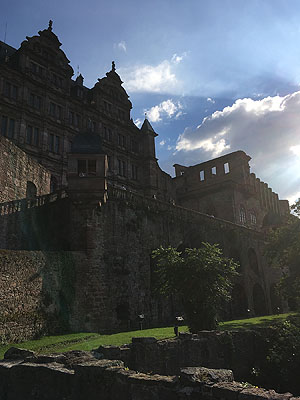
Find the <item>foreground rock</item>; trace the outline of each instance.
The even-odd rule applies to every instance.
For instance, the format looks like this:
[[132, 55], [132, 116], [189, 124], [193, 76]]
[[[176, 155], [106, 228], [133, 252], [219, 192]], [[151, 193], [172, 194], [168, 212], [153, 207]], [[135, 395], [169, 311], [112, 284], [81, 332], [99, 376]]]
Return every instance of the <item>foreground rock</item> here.
[[224, 369], [218, 370], [200, 367], [187, 367], [182, 369], [179, 375], [168, 376], [140, 373], [126, 368], [123, 361], [102, 359], [99, 352], [73, 351], [56, 355], [38, 355], [30, 351], [15, 348], [11, 348], [6, 352], [4, 360], [0, 361], [0, 400], [7, 400], [137, 400], [197, 400], [218, 399], [229, 400], [233, 399], [254, 400], [268, 399], [287, 400], [300, 400], [290, 394], [279, 394], [233, 381], [233, 371]]

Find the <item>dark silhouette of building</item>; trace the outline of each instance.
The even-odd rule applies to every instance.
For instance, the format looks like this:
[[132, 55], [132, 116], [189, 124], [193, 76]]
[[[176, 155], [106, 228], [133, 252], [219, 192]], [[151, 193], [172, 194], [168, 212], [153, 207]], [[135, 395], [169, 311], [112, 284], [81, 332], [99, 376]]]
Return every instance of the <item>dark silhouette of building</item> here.
[[[13, 300], [6, 305], [16, 317], [21, 313], [23, 337], [28, 337], [42, 329], [49, 331], [64, 324], [73, 330], [107, 330], [134, 327], [138, 315], [145, 315], [144, 326], [173, 320], [179, 306], [175, 301], [166, 302], [152, 294], [152, 286], [150, 252], [161, 244], [171, 244], [181, 249], [187, 246], [200, 246], [203, 241], [219, 243], [226, 254], [240, 263], [241, 275], [234, 288], [232, 305], [225, 312], [227, 316], [242, 316], [272, 311], [270, 291], [277, 277], [268, 269], [263, 256], [264, 231], [281, 223], [282, 216], [289, 212], [288, 201], [282, 200], [250, 171], [248, 154], [239, 151], [190, 167], [175, 164], [175, 178], [160, 169], [155, 152], [155, 132], [146, 118], [140, 130], [129, 117], [132, 106], [113, 61], [111, 70], [90, 89], [84, 86], [82, 75], [72, 79], [74, 73], [57, 37], [53, 32], [51, 20], [48, 28], [23, 41], [19, 49], [15, 49], [0, 41], [0, 189], [0, 248], [5, 249], [0, 261], [9, 282], [15, 282], [19, 298], [28, 305], [22, 310]], [[32, 316], [41, 309], [47, 317], [39, 326]], [[11, 298], [10, 283], [0, 287], [6, 299]], [[30, 287], [30, 276], [37, 276], [39, 284]], [[8, 335], [21, 330], [16, 326], [2, 334]], [[35, 294], [28, 298], [28, 291]], [[56, 324], [47, 325], [55, 319]]]

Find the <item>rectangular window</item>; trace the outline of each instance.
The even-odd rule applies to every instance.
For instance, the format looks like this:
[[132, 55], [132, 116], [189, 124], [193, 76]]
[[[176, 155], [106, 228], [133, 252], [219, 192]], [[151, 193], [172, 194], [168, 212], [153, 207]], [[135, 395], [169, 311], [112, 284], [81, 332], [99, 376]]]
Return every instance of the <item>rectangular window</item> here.
[[52, 102], [50, 102], [50, 115], [56, 118], [61, 120], [62, 118], [62, 108], [61, 106], [56, 104]]
[[55, 142], [54, 151], [55, 153], [59, 153], [60, 149], [60, 138], [59, 136], [55, 136]]
[[15, 100], [17, 100], [18, 92], [18, 87], [14, 85], [12, 85], [11, 97]]
[[125, 148], [126, 144], [126, 137], [124, 135], [118, 134], [118, 145], [121, 147]]
[[111, 170], [112, 168], [112, 156], [107, 155], [109, 156], [107, 156], [108, 166], [108, 170]]
[[96, 175], [96, 160], [88, 160], [88, 174], [90, 175], [94, 175], [92, 176]]
[[37, 128], [35, 127], [33, 131], [33, 142], [34, 146], [39, 146], [39, 128]]
[[11, 88], [11, 84], [9, 82], [5, 82], [4, 89], [4, 94], [6, 97], [10, 97]]
[[39, 128], [31, 126], [32, 125], [27, 125], [26, 136], [26, 143], [31, 145], [38, 146], [39, 146], [39, 140], [40, 142], [39, 135]]
[[216, 167], [212, 167], [211, 169], [211, 173], [213, 176], [217, 175], [217, 172]]
[[31, 93], [29, 97], [29, 105], [32, 107], [34, 107], [34, 98], [35, 98], [34, 94]]
[[39, 110], [41, 109], [42, 100], [40, 96], [36, 96], [35, 101], [35, 108]]
[[4, 136], [6, 136], [8, 123], [8, 117], [4, 116], [2, 116], [1, 125], [1, 134]]
[[125, 161], [121, 160], [118, 159], [118, 173], [120, 176], [124, 176], [125, 178], [126, 174], [126, 165]]
[[54, 117], [56, 116], [56, 106], [55, 104], [51, 102], [50, 105], [50, 115]]
[[49, 146], [49, 151], [52, 152], [54, 151], [54, 136], [55, 135], [51, 134], [49, 136], [48, 148]]
[[62, 118], [62, 107], [58, 105], [57, 108], [57, 118], [61, 120]]
[[17, 100], [18, 88], [16, 85], [12, 85], [11, 83], [7, 82], [5, 82], [4, 87], [4, 96], [5, 96], [12, 99]]
[[95, 176], [96, 174], [96, 160], [78, 160], [78, 175], [81, 177], [91, 176]]
[[199, 176], [200, 177], [200, 181], [204, 181], [205, 177], [204, 172], [204, 170], [201, 170]]
[[86, 160], [78, 160], [78, 175], [81, 176], [86, 176], [86, 171], [87, 173], [86, 166]]
[[33, 127], [29, 125], [27, 126], [26, 137], [26, 142], [27, 144], [31, 144], [32, 143], [32, 139]]
[[73, 111], [69, 111], [69, 123], [72, 125], [74, 125], [75, 116]]
[[8, 138], [12, 138], [14, 137], [15, 127], [15, 120], [13, 119], [9, 119], [9, 123], [7, 135]]
[[228, 162], [224, 164], [224, 173], [227, 174], [230, 172], [229, 163]]
[[111, 129], [106, 127], [106, 126], [103, 127], [104, 139], [108, 141], [112, 141], [112, 133]]
[[131, 169], [131, 175], [133, 180], [138, 180], [138, 167], [136, 165], [132, 164]]

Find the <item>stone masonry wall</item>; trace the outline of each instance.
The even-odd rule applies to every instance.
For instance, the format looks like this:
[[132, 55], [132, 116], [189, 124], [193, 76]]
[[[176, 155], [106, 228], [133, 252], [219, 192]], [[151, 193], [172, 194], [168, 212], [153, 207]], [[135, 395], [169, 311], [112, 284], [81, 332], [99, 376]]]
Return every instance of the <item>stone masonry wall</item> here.
[[75, 276], [74, 259], [78, 254], [64, 252], [18, 251], [0, 250], [0, 343], [4, 343], [27, 340], [48, 333], [52, 333], [69, 329], [69, 319], [70, 307], [73, 301]]
[[[254, 285], [258, 284], [262, 291], [267, 310], [270, 310], [269, 285], [271, 278], [271, 272], [267, 267], [262, 255], [263, 241], [260, 233], [200, 213], [150, 199], [140, 199], [124, 192], [120, 197], [109, 195], [109, 201], [86, 219], [85, 237], [80, 236], [80, 243], [86, 243], [87, 251], [85, 258], [77, 268], [79, 278], [77, 282], [74, 307], [72, 311], [71, 323], [73, 331], [88, 330], [92, 331], [138, 329], [138, 314], [145, 314], [144, 327], [172, 323], [175, 315], [182, 312], [182, 308], [171, 299], [166, 301], [154, 295], [151, 262], [151, 251], [161, 245], [184, 246], [199, 247], [202, 241], [219, 243], [228, 257], [233, 246], [241, 253], [241, 274], [237, 281], [245, 291], [249, 302], [244, 306], [253, 310]], [[79, 239], [77, 233], [79, 224], [83, 225], [84, 210], [72, 210], [71, 222], [73, 226], [70, 231], [74, 233], [73, 246]], [[258, 270], [254, 271], [249, 265], [248, 252], [250, 248], [254, 249], [258, 258]]]
[[251, 381], [253, 368], [259, 368], [261, 361], [265, 359], [266, 353], [266, 349], [262, 337], [264, 331], [259, 332], [255, 331], [245, 331], [241, 332], [237, 331], [203, 331], [198, 334], [182, 333], [177, 337], [171, 339], [159, 340], [149, 337], [140, 337], [132, 338], [132, 343], [128, 345], [118, 346], [101, 346], [96, 350], [107, 359], [119, 359], [123, 361], [127, 367], [145, 373], [156, 373], [164, 375], [175, 375], [180, 373], [180, 369], [186, 366], [195, 367], [200, 365], [209, 368], [223, 368], [232, 370], [236, 379], [242, 381]]
[[32, 182], [36, 187], [38, 196], [46, 194], [50, 192], [50, 173], [43, 167], [31, 158], [24, 152], [10, 141], [2, 136], [0, 136], [0, 203], [6, 202], [27, 197], [26, 194], [27, 181]]
[[[22, 269], [17, 268], [24, 263], [16, 261], [15, 254], [22, 254], [23, 250], [32, 250], [32, 257], [41, 250], [45, 258], [43, 262], [42, 288], [45, 304], [42, 309], [54, 308], [56, 315], [48, 314], [50, 325], [74, 331], [92, 331], [103, 332], [139, 329], [138, 314], [145, 314], [144, 327], [163, 325], [173, 323], [174, 315], [183, 313], [182, 306], [174, 299], [166, 300], [155, 295], [153, 291], [153, 274], [151, 256], [151, 251], [161, 245], [199, 247], [202, 241], [221, 244], [225, 255], [230, 255], [232, 246], [240, 250], [241, 273], [236, 281], [246, 293], [247, 301], [244, 308], [253, 309], [254, 286], [259, 285], [263, 294], [261, 299], [266, 305], [266, 309], [270, 310], [269, 286], [272, 277], [262, 256], [263, 240], [259, 233], [222, 220], [153, 199], [147, 199], [121, 190], [109, 194], [109, 199], [107, 203], [95, 209], [84, 204], [74, 204], [67, 198], [59, 198], [35, 207], [0, 216], [0, 247], [20, 251], [7, 253], [8, 273], [10, 284], [18, 277], [18, 286], [26, 293], [28, 281], [20, 276]], [[251, 270], [247, 253], [250, 248], [255, 250], [258, 258], [258, 271]], [[5, 306], [0, 304], [0, 313], [5, 312]], [[49, 257], [55, 253], [60, 254], [60, 258]], [[23, 294], [22, 302], [26, 305], [26, 298]], [[60, 322], [51, 323], [51, 317]], [[21, 334], [18, 340], [22, 340], [25, 335]], [[10, 295], [6, 289], [3, 293]], [[29, 327], [25, 321], [24, 326]]]

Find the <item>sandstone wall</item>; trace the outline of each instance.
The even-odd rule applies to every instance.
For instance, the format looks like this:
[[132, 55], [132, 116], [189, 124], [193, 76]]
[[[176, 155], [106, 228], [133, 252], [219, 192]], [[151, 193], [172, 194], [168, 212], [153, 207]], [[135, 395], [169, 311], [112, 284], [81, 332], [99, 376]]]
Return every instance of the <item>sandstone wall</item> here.
[[18, 199], [26, 198], [27, 181], [32, 182], [36, 187], [38, 196], [46, 194], [50, 192], [50, 173], [43, 167], [31, 158], [24, 152], [10, 141], [2, 136], [0, 136], [0, 203], [6, 202]]

